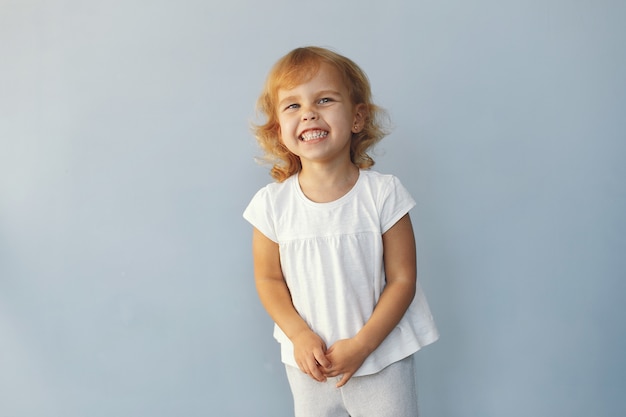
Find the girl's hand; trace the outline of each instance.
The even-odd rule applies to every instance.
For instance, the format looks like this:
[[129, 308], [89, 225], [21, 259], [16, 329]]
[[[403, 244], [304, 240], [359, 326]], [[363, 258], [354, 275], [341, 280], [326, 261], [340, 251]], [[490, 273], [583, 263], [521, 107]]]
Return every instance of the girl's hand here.
[[330, 366], [330, 362], [326, 356], [326, 346], [323, 340], [311, 330], [306, 330], [299, 333], [291, 339], [294, 346], [294, 357], [301, 371], [307, 374], [317, 381], [322, 382], [326, 382], [326, 377], [321, 370]]
[[354, 338], [349, 339], [343, 339], [338, 341], [329, 348], [326, 352], [326, 356], [332, 365], [324, 370], [327, 377], [342, 376], [336, 387], [338, 388], [344, 386], [354, 374], [358, 370], [370, 353], [366, 347]]

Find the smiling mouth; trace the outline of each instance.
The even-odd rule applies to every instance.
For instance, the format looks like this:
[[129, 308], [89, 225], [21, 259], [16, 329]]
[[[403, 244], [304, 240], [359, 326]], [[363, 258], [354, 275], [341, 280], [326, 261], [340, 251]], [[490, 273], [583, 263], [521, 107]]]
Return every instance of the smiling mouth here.
[[319, 130], [309, 130], [304, 132], [303, 132], [299, 138], [301, 140], [305, 142], [326, 137], [329, 133], [327, 131]]

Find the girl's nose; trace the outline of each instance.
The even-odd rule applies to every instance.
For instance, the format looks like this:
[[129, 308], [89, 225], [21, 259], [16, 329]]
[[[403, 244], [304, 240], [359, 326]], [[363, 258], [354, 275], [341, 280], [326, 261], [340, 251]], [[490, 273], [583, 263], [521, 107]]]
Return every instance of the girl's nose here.
[[318, 116], [314, 111], [311, 110], [304, 113], [303, 112], [302, 119], [304, 121], [308, 121], [315, 120], [319, 117]]

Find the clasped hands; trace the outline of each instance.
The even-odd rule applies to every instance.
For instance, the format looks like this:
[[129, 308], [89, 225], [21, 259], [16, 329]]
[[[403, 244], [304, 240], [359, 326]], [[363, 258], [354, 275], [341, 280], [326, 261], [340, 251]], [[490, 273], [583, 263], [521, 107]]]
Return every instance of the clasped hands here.
[[328, 377], [336, 377], [341, 375], [340, 381], [336, 384], [337, 388], [344, 386], [360, 367], [370, 353], [365, 345], [360, 342], [355, 338], [343, 339], [336, 342], [328, 349], [322, 339], [312, 331], [308, 330], [300, 333], [292, 339], [295, 359], [301, 371], [307, 374], [319, 382], [325, 382]]

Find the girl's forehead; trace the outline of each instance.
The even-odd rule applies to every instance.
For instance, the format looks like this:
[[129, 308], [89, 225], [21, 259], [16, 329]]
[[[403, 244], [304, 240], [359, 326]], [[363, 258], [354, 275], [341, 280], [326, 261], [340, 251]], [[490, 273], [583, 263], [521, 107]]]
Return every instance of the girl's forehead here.
[[308, 83], [333, 85], [336, 87], [340, 87], [344, 85], [344, 79], [338, 69], [331, 65], [326, 63], [321, 63], [315, 67], [317, 68], [302, 68], [296, 71], [292, 72], [291, 76], [284, 78], [276, 87], [277, 92], [296, 89], [298, 87]]

